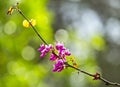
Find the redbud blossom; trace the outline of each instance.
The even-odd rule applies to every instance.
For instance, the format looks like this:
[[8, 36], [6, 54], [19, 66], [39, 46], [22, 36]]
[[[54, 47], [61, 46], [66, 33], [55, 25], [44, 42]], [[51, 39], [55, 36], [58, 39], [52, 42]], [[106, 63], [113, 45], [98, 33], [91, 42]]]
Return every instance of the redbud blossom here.
[[53, 48], [51, 44], [47, 45], [42, 44], [38, 50], [40, 52], [41, 52], [40, 58], [42, 58], [49, 52], [51, 52], [49, 51]]
[[64, 46], [64, 44], [58, 42], [54, 45], [56, 46], [54, 48], [51, 44], [47, 45], [42, 44], [38, 50], [40, 53], [41, 51], [41, 53], [40, 57], [42, 58], [48, 53], [51, 51], [50, 58], [51, 61], [55, 61], [55, 64], [53, 64], [53, 68], [54, 67], [52, 71], [55, 72], [61, 72], [65, 67], [66, 57], [71, 55], [72, 54], [68, 51], [70, 50], [67, 50]]
[[55, 61], [58, 57], [58, 56], [52, 53], [51, 52], [50, 59], [51, 61]]
[[52, 66], [54, 67], [52, 71], [55, 72], [60, 72], [65, 68], [64, 61], [61, 59], [60, 59], [56, 62], [58, 63], [56, 63]]

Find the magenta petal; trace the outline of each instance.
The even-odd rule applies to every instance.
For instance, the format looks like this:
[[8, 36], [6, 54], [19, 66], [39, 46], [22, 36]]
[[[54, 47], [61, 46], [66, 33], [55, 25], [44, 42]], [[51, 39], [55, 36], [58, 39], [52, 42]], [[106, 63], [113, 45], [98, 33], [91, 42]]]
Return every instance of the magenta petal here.
[[56, 72], [57, 70], [57, 68], [53, 68], [53, 70], [51, 71]]
[[47, 45], [42, 44], [38, 50], [40, 52], [41, 52], [40, 58], [43, 58], [49, 51], [50, 53], [50, 51], [53, 47], [51, 44]]
[[55, 61], [57, 58], [57, 56], [52, 53], [50, 56], [50, 60], [53, 61]]
[[44, 54], [42, 54], [41, 53], [40, 58], [43, 58], [44, 56]]
[[45, 48], [47, 53], [53, 48], [51, 44], [44, 46], [47, 48]]
[[56, 49], [59, 50], [65, 50], [66, 48], [65, 49], [64, 44], [58, 42], [57, 44], [56, 42]]
[[41, 58], [43, 58], [46, 54], [45, 49], [41, 51], [40, 59]]
[[65, 51], [65, 55], [70, 56], [72, 54], [68, 51], [69, 50]]
[[54, 47], [50, 44], [49, 43], [49, 48], [52, 49]]
[[61, 59], [59, 60], [58, 60], [56, 64], [53, 65], [54, 67], [52, 71], [55, 72], [61, 72], [64, 68], [64, 63], [62, 59]]
[[47, 53], [42, 53], [40, 56], [40, 58], [43, 58], [46, 54]]
[[45, 49], [45, 45], [43, 43], [38, 50], [40, 52]]
[[61, 72], [64, 68], [64, 66], [63, 66], [57, 70], [57, 72]]
[[46, 47], [45, 51], [47, 54], [50, 50], [48, 47]]

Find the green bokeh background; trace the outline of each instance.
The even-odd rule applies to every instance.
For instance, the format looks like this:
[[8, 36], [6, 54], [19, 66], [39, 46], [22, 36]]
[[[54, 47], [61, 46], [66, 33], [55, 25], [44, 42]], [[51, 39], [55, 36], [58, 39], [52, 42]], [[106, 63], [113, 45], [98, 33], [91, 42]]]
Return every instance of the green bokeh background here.
[[[6, 14], [9, 7], [15, 4], [17, 0], [3, 0], [5, 1], [0, 0], [0, 87], [97, 87], [101, 85], [99, 84], [104, 84], [99, 81], [93, 81], [92, 78], [83, 74], [78, 74], [76, 70], [70, 69], [66, 69], [60, 73], [53, 73], [52, 70], [52, 62], [49, 61], [49, 55], [42, 59], [39, 58], [40, 53], [37, 50], [42, 42], [32, 29], [33, 28], [24, 28], [22, 24], [24, 18], [16, 11], [13, 12], [11, 16]], [[73, 51], [73, 57], [75, 57], [78, 64], [80, 68], [91, 73], [93, 73], [100, 72], [102, 75], [104, 69], [101, 68], [102, 62], [99, 63], [99, 59], [96, 59], [99, 54], [99, 52], [105, 52], [107, 48], [106, 42], [107, 44], [107, 42], [101, 34], [97, 33], [91, 38], [87, 40], [84, 39], [76, 36], [76, 34], [74, 30], [74, 28], [68, 27], [61, 33], [55, 33], [55, 32], [60, 29], [54, 29], [53, 25], [55, 21], [55, 13], [50, 10], [48, 4], [52, 1], [48, 0], [21, 0], [20, 3], [19, 7], [23, 12], [29, 19], [35, 19], [37, 23], [37, 25], [35, 26], [37, 30], [48, 43], [52, 43], [53, 45], [55, 41], [56, 41], [55, 36], [62, 37], [62, 41], [66, 44], [64, 45], [69, 48], [72, 53]], [[66, 33], [69, 40], [65, 41], [64, 40], [64, 35], [66, 38]], [[76, 51], [75, 52], [75, 48], [77, 48], [80, 50]]]
[[[45, 80], [47, 75], [50, 76], [46, 73], [50, 72], [50, 70], [46, 69], [51, 67], [48, 67], [50, 65], [46, 64], [45, 60], [43, 60], [39, 59], [39, 54], [37, 51], [38, 48], [41, 43], [42, 43], [31, 28], [24, 28], [22, 25], [23, 18], [18, 12], [14, 11], [12, 15], [7, 15], [6, 13], [10, 6], [14, 5], [16, 3], [14, 0], [12, 1], [5, 0], [7, 1], [1, 1], [0, 7], [3, 9], [1, 9], [2, 13], [0, 15], [2, 15], [2, 17], [0, 17], [0, 58], [1, 58], [0, 65], [0, 87], [49, 87], [49, 85], [47, 85]], [[28, 18], [35, 19], [36, 19], [37, 23], [37, 31], [41, 32], [41, 35], [45, 38], [47, 42], [52, 42], [53, 40], [53, 31], [51, 27], [52, 16], [51, 15], [46, 8], [47, 0], [36, 1], [36, 2], [32, 0], [29, 0], [29, 4], [27, 0], [22, 2], [21, 1], [20, 7]]]

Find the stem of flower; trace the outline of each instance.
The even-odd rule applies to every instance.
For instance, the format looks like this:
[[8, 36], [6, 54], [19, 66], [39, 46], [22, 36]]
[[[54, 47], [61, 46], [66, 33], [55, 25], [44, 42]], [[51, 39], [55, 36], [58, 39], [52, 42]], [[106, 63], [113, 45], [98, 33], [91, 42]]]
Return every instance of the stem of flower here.
[[[111, 81], [105, 79], [99, 75], [99, 78], [95, 80], [101, 80], [102, 81], [107, 85], [113, 85], [119, 87], [120, 87], [120, 84], [115, 82], [111, 82]], [[87, 75], [95, 78], [95, 75], [94, 75], [82, 70], [71, 65], [66, 62], [65, 65], [68, 67], [70, 67], [78, 71]]]
[[47, 46], [48, 44], [42, 37], [38, 32], [36, 28], [33, 26], [29, 20], [18, 7], [17, 10], [19, 12], [21, 16], [27, 20], [34, 31], [37, 35], [43, 42], [43, 44], [44, 42]]
[[82, 70], [75, 67], [71, 65], [66, 62], [65, 61], [65, 65], [67, 65], [67, 66], [72, 68], [85, 74], [93, 77], [95, 76], [91, 74]]

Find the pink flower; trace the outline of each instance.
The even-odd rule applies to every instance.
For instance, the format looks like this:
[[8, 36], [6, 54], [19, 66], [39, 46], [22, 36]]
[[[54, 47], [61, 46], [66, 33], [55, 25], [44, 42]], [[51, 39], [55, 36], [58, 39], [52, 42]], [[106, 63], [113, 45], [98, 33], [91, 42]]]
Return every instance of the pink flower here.
[[69, 50], [66, 50], [65, 53], [65, 55], [70, 56], [71, 54]]
[[51, 44], [47, 45], [42, 44], [38, 50], [40, 52], [41, 52], [40, 58], [42, 58], [49, 52], [51, 51], [49, 50], [53, 49], [53, 46]]
[[54, 54], [52, 53], [50, 56], [50, 60], [53, 61], [55, 61], [58, 57]]
[[47, 45], [42, 44], [38, 50], [40, 52], [41, 52], [40, 58], [41, 57], [42, 59], [46, 54], [52, 50], [52, 53], [50, 55], [50, 59], [51, 61], [55, 61], [55, 64], [53, 65], [54, 67], [52, 71], [55, 72], [60, 72], [65, 68], [65, 64], [64, 64], [66, 61], [67, 56], [70, 56], [71, 54], [69, 50], [65, 48], [63, 43], [58, 42], [54, 45], [56, 46], [54, 48], [51, 44]]
[[56, 63], [52, 66], [54, 67], [52, 71], [55, 72], [61, 72], [65, 67], [64, 63], [62, 59], [60, 59], [56, 62], [58, 63]]
[[43, 43], [38, 50], [40, 52], [45, 49], [45, 45]]
[[62, 51], [66, 49], [64, 46], [64, 44], [57, 42], [56, 44], [56, 48], [58, 51]]
[[65, 56], [70, 56], [72, 54], [68, 51], [70, 50], [67, 50], [64, 46], [64, 44], [57, 42], [56, 44], [56, 48], [58, 51], [59, 58], [60, 57], [64, 59], [65, 59]]

